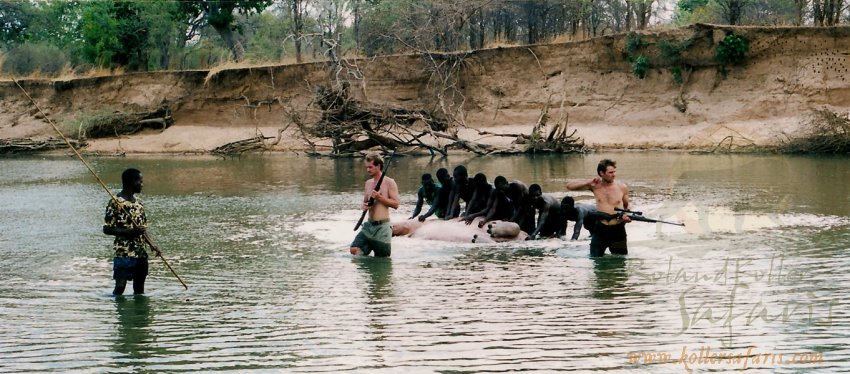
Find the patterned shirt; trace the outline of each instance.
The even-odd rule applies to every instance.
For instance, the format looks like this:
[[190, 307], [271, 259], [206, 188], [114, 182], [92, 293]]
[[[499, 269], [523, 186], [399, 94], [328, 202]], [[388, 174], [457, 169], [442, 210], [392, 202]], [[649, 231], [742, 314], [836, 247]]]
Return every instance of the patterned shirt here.
[[[115, 200], [110, 199], [106, 209], [104, 221], [104, 226], [119, 229], [124, 229], [138, 227], [142, 227], [146, 225], [146, 218], [143, 205], [141, 200], [137, 196], [134, 201], [125, 200], [119, 193], [116, 198], [124, 208], [121, 208], [117, 205]], [[115, 236], [113, 247], [115, 257], [130, 256], [130, 257], [147, 258], [148, 254], [145, 250], [145, 243], [142, 236], [138, 236], [133, 238], [129, 238], [122, 236]]]

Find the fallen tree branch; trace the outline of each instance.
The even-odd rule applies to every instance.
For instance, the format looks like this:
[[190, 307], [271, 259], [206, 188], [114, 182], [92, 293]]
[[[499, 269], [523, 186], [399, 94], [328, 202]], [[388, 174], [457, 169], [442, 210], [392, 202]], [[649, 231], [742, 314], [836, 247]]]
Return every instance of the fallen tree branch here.
[[[0, 139], [0, 154], [14, 154], [33, 153], [59, 149], [68, 148], [67, 143], [61, 139], [51, 138], [43, 140], [34, 140], [30, 138], [11, 138], [9, 139]], [[85, 145], [85, 143], [74, 140], [69, 140], [74, 147], [78, 148]]]

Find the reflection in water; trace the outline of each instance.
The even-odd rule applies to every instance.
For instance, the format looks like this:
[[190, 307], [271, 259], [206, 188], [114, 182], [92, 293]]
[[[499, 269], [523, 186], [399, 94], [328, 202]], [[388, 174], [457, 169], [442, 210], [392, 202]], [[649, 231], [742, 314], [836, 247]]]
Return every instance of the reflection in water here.
[[149, 297], [142, 295], [134, 295], [132, 296], [119, 296], [115, 298], [115, 303], [118, 320], [117, 336], [115, 341], [114, 350], [119, 353], [132, 360], [145, 360], [151, 356], [153, 339], [151, 335], [149, 326], [152, 321], [150, 302]]
[[612, 299], [619, 295], [623, 295], [627, 293], [626, 283], [628, 280], [628, 273], [626, 270], [626, 265], [627, 257], [619, 255], [607, 255], [602, 257], [592, 258], [594, 270], [595, 280], [594, 288], [592, 294], [594, 298], [601, 299]]
[[366, 282], [366, 294], [369, 300], [364, 314], [366, 314], [369, 321], [368, 325], [372, 336], [371, 340], [377, 342], [374, 347], [374, 351], [384, 351], [388, 349], [384, 342], [387, 340], [387, 328], [389, 323], [386, 319], [387, 314], [391, 313], [393, 308], [392, 303], [385, 303], [385, 301], [393, 298], [394, 294], [392, 280], [392, 262], [390, 257], [365, 257], [357, 256], [353, 261], [358, 265], [358, 269], [364, 271], [367, 277]]
[[392, 262], [390, 257], [374, 257], [358, 256], [351, 261], [356, 263], [359, 269], [365, 272], [367, 276], [366, 283], [367, 288], [366, 293], [369, 299], [369, 305], [381, 304], [383, 299], [393, 297], [392, 282]]

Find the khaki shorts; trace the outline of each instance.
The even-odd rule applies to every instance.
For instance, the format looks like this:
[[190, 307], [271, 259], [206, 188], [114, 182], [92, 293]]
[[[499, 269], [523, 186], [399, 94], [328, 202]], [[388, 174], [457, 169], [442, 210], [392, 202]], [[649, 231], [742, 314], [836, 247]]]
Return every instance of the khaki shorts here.
[[361, 249], [363, 255], [367, 256], [374, 251], [376, 257], [389, 257], [391, 254], [391, 244], [392, 232], [390, 223], [387, 220], [382, 222], [377, 222], [369, 221], [363, 224], [361, 231], [357, 235], [351, 245], [351, 247], [356, 247]]

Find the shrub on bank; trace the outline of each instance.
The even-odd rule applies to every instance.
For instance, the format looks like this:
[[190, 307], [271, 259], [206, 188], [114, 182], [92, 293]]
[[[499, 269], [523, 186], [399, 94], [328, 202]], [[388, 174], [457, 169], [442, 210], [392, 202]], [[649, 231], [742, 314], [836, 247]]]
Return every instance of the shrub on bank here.
[[41, 75], [50, 77], [54, 77], [60, 74], [69, 62], [69, 60], [63, 51], [54, 45], [39, 43], [36, 44], [26, 43], [11, 49], [4, 54], [4, 60], [2, 66], [2, 73], [7, 74], [21, 76]]

